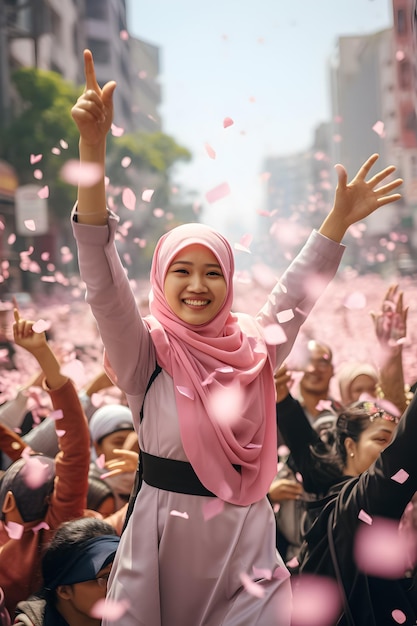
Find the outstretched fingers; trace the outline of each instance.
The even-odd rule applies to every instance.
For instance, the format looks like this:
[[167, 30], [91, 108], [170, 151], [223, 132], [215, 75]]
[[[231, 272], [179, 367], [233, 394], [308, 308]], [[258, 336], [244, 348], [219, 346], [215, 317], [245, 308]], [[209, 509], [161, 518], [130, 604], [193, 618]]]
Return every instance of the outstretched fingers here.
[[354, 180], [360, 180], [360, 179], [364, 180], [372, 167], [378, 159], [379, 155], [375, 153], [375, 154], [371, 155], [360, 168], [356, 175]]

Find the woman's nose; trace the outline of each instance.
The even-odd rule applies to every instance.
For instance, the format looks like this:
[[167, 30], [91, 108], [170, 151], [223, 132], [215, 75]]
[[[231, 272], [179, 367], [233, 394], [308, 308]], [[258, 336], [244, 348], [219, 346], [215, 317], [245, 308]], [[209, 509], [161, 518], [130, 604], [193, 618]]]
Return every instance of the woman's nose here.
[[205, 283], [204, 277], [197, 273], [196, 273], [191, 276], [190, 284], [190, 288], [195, 292], [200, 292], [207, 291], [207, 287]]

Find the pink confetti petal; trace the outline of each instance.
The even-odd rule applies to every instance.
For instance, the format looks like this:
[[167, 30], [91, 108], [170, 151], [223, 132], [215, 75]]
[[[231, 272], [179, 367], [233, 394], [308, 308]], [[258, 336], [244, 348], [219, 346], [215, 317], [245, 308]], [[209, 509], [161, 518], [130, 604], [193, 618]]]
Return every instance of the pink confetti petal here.
[[399, 483], [399, 484], [403, 484], [409, 478], [409, 474], [403, 469], [400, 469], [399, 471], [394, 474], [391, 478], [393, 480]]
[[97, 466], [101, 469], [103, 469], [105, 465], [105, 456], [106, 455], [102, 454], [97, 457], [96, 462]]
[[294, 317], [294, 313], [292, 309], [288, 309], [286, 310], [280, 311], [277, 315], [278, 322], [281, 324], [289, 321], [293, 319]]
[[253, 566], [252, 570], [255, 578], [258, 579], [272, 580], [272, 572], [270, 569], [258, 568], [254, 566]]
[[21, 539], [22, 536], [24, 531], [24, 526], [21, 524], [15, 522], [9, 521], [5, 526], [6, 531], [10, 539], [13, 539], [17, 540]]
[[92, 617], [99, 619], [103, 619], [104, 618], [109, 621], [114, 621], [119, 620], [125, 613], [130, 604], [126, 601], [113, 601], [109, 599], [99, 599], [93, 606], [90, 613]]
[[50, 528], [48, 524], [44, 521], [41, 521], [41, 522], [32, 528], [32, 530], [35, 534], [39, 531], [43, 529], [45, 530], [49, 530]]
[[280, 325], [276, 324], [271, 324], [263, 327], [263, 333], [265, 341], [268, 345], [281, 345], [287, 341], [287, 337], [284, 331]]
[[364, 525], [359, 527], [355, 537], [354, 554], [355, 561], [359, 569], [369, 575], [392, 579], [403, 577], [406, 569], [410, 552], [410, 542], [406, 533], [398, 533], [398, 524], [396, 521], [379, 518], [374, 518], [372, 526]]
[[34, 155], [36, 154], [31, 154], [30, 157], [30, 164], [35, 164], [42, 160], [43, 156], [42, 154]]
[[38, 169], [35, 169], [33, 173], [34, 178], [38, 180], [42, 180], [43, 176], [43, 174], [42, 170]]
[[74, 186], [90, 187], [99, 182], [103, 175], [103, 169], [101, 165], [97, 163], [86, 163], [80, 164], [79, 160], [69, 159], [60, 170], [60, 176], [63, 181]]
[[171, 510], [170, 513], [171, 516], [179, 517], [188, 520], [189, 518], [189, 516], [187, 512], [180, 512], [176, 510]]
[[185, 387], [181, 386], [177, 386], [176, 388], [180, 394], [192, 400], [194, 400], [194, 392], [192, 389]]
[[361, 509], [358, 515], [358, 519], [359, 519], [369, 525], [372, 525], [373, 521], [371, 516], [362, 509]]
[[225, 117], [223, 121], [223, 127], [226, 128], [232, 126], [234, 124], [234, 120], [233, 119], [229, 117]]
[[159, 218], [163, 217], [165, 213], [163, 209], [159, 208], [155, 208], [153, 211], [153, 215], [157, 218]]
[[142, 196], [141, 197], [143, 202], [151, 202], [154, 192], [154, 189], [146, 189], [142, 192]]
[[234, 249], [240, 251], [251, 254], [251, 251], [246, 247], [239, 243], [235, 243], [234, 245]]
[[51, 322], [46, 320], [40, 319], [33, 324], [32, 329], [35, 333], [42, 333], [48, 330], [51, 326]]
[[57, 437], [63, 437], [65, 435], [66, 431], [67, 430], [57, 429], [56, 428], [56, 433]]
[[114, 123], [111, 126], [111, 131], [113, 136], [118, 137], [122, 136], [125, 133], [124, 128], [116, 126]]
[[399, 624], [403, 624], [406, 622], [407, 618], [403, 611], [399, 609], [394, 609], [391, 614], [394, 621]]
[[212, 148], [210, 144], [206, 143], [205, 144], [205, 148], [206, 152], [211, 159], [215, 159], [216, 157], [216, 153], [214, 149]]
[[26, 220], [24, 220], [24, 224], [26, 228], [30, 231], [36, 231], [36, 225], [34, 220], [30, 219]]
[[298, 577], [293, 586], [293, 605], [292, 618], [291, 622], [292, 626], [330, 626], [336, 623], [340, 612], [340, 595], [336, 582], [328, 578], [303, 574], [301, 577]]
[[136, 202], [136, 196], [134, 192], [129, 188], [125, 188], [122, 193], [122, 201], [125, 207], [129, 210], [133, 211], [135, 210]]
[[26, 462], [29, 470], [25, 477], [25, 481], [28, 487], [32, 489], [37, 489], [40, 485], [44, 483], [45, 479], [49, 472], [49, 466], [43, 463], [41, 459], [37, 457], [29, 457]]
[[381, 137], [385, 137], [385, 127], [383, 122], [381, 121], [377, 121], [372, 128], [372, 130]]
[[263, 598], [265, 594], [265, 590], [257, 583], [250, 578], [244, 571], [240, 575], [240, 579], [245, 590], [251, 595], [258, 598]]
[[348, 295], [344, 302], [344, 306], [348, 309], [362, 309], [366, 307], [367, 302], [365, 294], [357, 291]]
[[50, 186], [46, 185], [39, 190], [37, 194], [39, 198], [44, 199], [50, 198], [49, 197], [49, 187]]
[[214, 203], [222, 199], [231, 193], [231, 191], [228, 183], [224, 182], [208, 191], [205, 195], [206, 198], [209, 203]]
[[61, 409], [56, 409], [58, 410], [51, 411], [51, 412], [48, 417], [53, 420], [58, 420], [63, 418], [64, 417], [63, 410]]
[[207, 521], [215, 517], [223, 512], [225, 504], [224, 501], [218, 498], [209, 498], [204, 503], [202, 507], [202, 511], [204, 520]]

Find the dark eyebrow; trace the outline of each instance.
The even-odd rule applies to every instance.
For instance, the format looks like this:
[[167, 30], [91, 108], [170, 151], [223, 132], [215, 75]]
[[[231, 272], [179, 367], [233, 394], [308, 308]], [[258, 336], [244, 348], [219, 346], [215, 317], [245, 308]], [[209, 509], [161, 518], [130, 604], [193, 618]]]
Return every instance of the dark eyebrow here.
[[[171, 264], [171, 267], [177, 264], [186, 265], [190, 266], [194, 265], [192, 262], [180, 260], [177, 260]], [[212, 267], [221, 269], [221, 268], [220, 264], [214, 264], [208, 263], [210, 264], [205, 264], [205, 268], [206, 266], [207, 268]]]

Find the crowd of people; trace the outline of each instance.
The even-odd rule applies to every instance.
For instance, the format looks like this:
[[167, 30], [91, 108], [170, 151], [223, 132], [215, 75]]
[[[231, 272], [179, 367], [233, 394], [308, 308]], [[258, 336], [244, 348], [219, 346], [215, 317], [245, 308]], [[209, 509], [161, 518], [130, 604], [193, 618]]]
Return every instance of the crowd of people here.
[[[78, 251], [80, 273], [103, 348], [103, 363], [89, 380], [76, 380], [51, 346], [44, 324], [27, 318], [14, 302], [13, 350], [29, 352], [38, 368], [0, 407], [1, 476], [0, 481], [0, 624], [7, 625], [109, 626], [116, 621], [125, 626], [304, 626], [416, 624], [417, 617], [417, 527], [414, 494], [417, 490], [417, 458], [414, 452], [417, 403], [405, 382], [403, 351], [408, 312], [397, 284], [382, 295], [382, 306], [372, 316], [376, 348], [368, 360], [350, 360], [335, 366], [333, 350], [318, 336], [299, 342], [301, 328], [318, 299], [317, 281], [321, 292], [334, 277], [344, 252], [342, 240], [349, 227], [400, 198], [401, 179], [393, 178], [394, 166], [372, 174], [378, 155], [370, 156], [351, 180], [340, 165], [333, 207], [278, 281], [256, 315], [234, 311], [234, 260], [231, 245], [218, 231], [199, 223], [185, 224], [168, 231], [156, 244], [150, 275], [149, 311], [142, 315], [114, 243], [119, 219], [106, 206], [105, 171], [106, 138], [112, 123], [114, 82], [98, 86], [91, 51], [84, 51], [86, 89], [71, 111], [80, 134], [80, 165], [95, 163], [103, 174], [94, 184], [80, 186], [71, 218]], [[35, 392], [48, 395], [41, 412], [33, 408]], [[386, 545], [395, 546], [398, 554], [386, 553]], [[358, 541], [367, 529], [365, 545]]]

